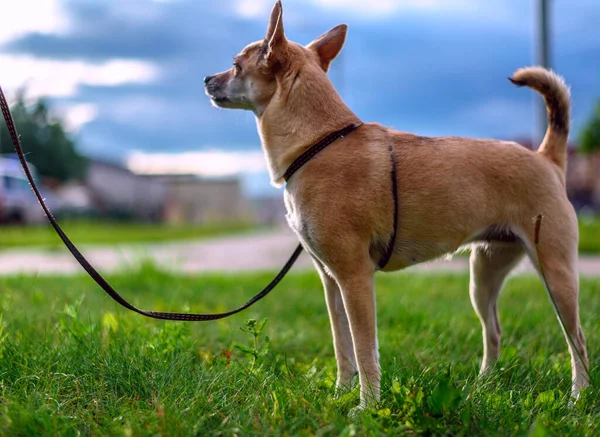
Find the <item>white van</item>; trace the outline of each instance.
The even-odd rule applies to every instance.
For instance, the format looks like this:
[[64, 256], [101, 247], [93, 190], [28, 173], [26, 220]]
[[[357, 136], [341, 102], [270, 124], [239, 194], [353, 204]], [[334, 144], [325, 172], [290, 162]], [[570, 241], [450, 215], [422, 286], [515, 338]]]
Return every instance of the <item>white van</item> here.
[[[26, 178], [19, 161], [15, 158], [0, 157], [0, 222], [10, 224], [18, 224], [39, 223], [45, 221], [45, 216]], [[37, 183], [37, 173], [34, 166], [29, 164], [32, 174]]]

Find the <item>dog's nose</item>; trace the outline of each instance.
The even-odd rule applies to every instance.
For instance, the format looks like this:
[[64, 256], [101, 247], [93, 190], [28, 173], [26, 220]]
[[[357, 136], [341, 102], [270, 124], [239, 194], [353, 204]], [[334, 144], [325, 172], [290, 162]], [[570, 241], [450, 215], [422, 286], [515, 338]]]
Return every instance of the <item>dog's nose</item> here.
[[206, 84], [214, 77], [212, 76], [206, 76], [204, 79], [204, 83]]

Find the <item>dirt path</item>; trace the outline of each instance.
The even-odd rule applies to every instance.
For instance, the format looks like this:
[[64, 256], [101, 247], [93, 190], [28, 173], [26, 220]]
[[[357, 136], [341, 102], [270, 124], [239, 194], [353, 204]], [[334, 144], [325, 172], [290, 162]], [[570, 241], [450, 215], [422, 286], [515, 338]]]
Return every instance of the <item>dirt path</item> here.
[[[186, 243], [152, 244], [145, 244], [104, 247], [83, 247], [82, 251], [93, 265], [101, 272], [111, 272], [128, 269], [138, 266], [145, 261], [151, 261], [165, 269], [186, 273], [207, 272], [230, 272], [254, 270], [278, 270], [292, 253], [298, 241], [289, 229], [281, 229], [273, 232], [240, 236], [222, 237], [217, 239]], [[54, 250], [13, 250], [0, 252], [0, 275], [6, 275], [22, 273], [33, 274], [68, 274], [81, 272], [81, 268], [65, 248]], [[468, 259], [457, 257], [449, 261], [434, 261], [410, 268], [416, 271], [432, 272], [439, 271], [463, 272], [468, 270]], [[590, 276], [600, 276], [600, 257], [581, 257], [579, 265], [580, 274]], [[309, 256], [303, 253], [293, 269], [313, 268]], [[525, 261], [516, 269], [517, 273], [532, 273], [533, 269], [529, 261]]]

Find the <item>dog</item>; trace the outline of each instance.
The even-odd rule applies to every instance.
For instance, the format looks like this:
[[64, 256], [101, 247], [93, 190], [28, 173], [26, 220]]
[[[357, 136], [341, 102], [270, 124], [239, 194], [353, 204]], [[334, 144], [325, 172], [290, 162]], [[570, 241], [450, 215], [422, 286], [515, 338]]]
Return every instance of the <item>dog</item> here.
[[[541, 267], [563, 323], [572, 364], [572, 395], [576, 398], [588, 382], [588, 359], [578, 311], [578, 228], [576, 215], [565, 190], [566, 152], [570, 123], [570, 91], [561, 77], [539, 66], [517, 70], [510, 80], [516, 85], [530, 87], [544, 96], [548, 113], [548, 129], [537, 153], [513, 142], [452, 137], [429, 138], [390, 129], [376, 123], [366, 123], [317, 154], [287, 181], [284, 194], [288, 223], [312, 258], [323, 283], [331, 325], [337, 368], [336, 389], [347, 388], [358, 372], [361, 393], [358, 410], [376, 404], [380, 398], [380, 374], [373, 275], [395, 228], [394, 251], [383, 271], [393, 271], [449, 254], [470, 244], [470, 299], [482, 325], [483, 343], [482, 375], [489, 371], [498, 358], [501, 332], [496, 302], [506, 277], [526, 254], [541, 275]], [[342, 100], [325, 74], [345, 43], [347, 25], [339, 25], [304, 46], [288, 40], [284, 33], [281, 1], [274, 5], [264, 40], [250, 44], [236, 56], [231, 69], [205, 78], [205, 90], [215, 107], [253, 110], [273, 186], [282, 187], [286, 169], [305, 151], [326, 136], [360, 120]], [[539, 242], [536, 246], [534, 219], [540, 215], [544, 217]], [[392, 220], [396, 204], [398, 208], [397, 225]], [[397, 199], [392, 198], [394, 181], [397, 186]], [[395, 168], [395, 181], [389, 179]], [[390, 148], [397, 164], [390, 158]]]

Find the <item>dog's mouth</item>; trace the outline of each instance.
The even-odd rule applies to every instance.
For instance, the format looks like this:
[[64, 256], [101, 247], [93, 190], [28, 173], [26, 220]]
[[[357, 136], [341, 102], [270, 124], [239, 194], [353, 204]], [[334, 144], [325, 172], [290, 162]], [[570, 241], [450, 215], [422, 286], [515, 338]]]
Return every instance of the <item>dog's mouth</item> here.
[[224, 104], [232, 102], [228, 99], [229, 98], [223, 97], [209, 96], [214, 103], [219, 104]]
[[212, 104], [217, 107], [226, 107], [232, 103], [230, 99], [226, 97], [212, 95], [208, 94], [210, 98]]
[[210, 97], [212, 105], [218, 108], [227, 109], [249, 109], [245, 103], [243, 99], [232, 98], [219, 96], [211, 96]]
[[209, 88], [211, 87], [206, 86], [205, 89], [205, 93], [210, 99], [213, 104], [217, 106], [224, 105], [225, 105], [231, 102], [228, 98], [223, 96], [219, 96], [220, 93], [216, 92], [217, 91]]
[[241, 98], [237, 96], [224, 96], [221, 91], [212, 91], [207, 89], [206, 93], [209, 98], [211, 103], [214, 107], [226, 109], [248, 109], [244, 98]]

